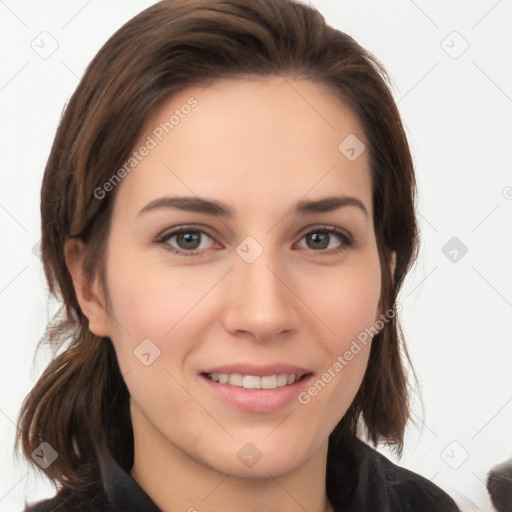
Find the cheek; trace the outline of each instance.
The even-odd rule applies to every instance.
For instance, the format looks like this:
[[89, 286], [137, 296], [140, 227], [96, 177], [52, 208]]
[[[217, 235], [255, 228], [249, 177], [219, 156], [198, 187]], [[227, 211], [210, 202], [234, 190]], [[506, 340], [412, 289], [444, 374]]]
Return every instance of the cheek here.
[[[107, 272], [111, 318], [112, 339], [121, 370], [133, 401], [148, 419], [152, 417], [151, 411], [160, 411], [169, 429], [178, 429], [180, 423], [171, 412], [177, 409], [192, 418], [200, 412], [183, 389], [182, 365], [194, 345], [192, 341], [200, 337], [201, 323], [192, 321], [194, 306], [208, 289], [207, 283], [201, 283], [199, 278], [187, 279], [179, 269], [172, 269], [141, 262], [134, 258], [115, 261], [113, 252]], [[169, 409], [169, 397], [172, 397], [173, 408]]]
[[[173, 268], [150, 261], [142, 261], [135, 256], [117, 260], [112, 252], [107, 271], [107, 284], [109, 291], [111, 318], [111, 336], [123, 375], [130, 373], [131, 382], [136, 382], [136, 389], [130, 390], [137, 394], [137, 389], [143, 390], [146, 382], [154, 390], [149, 393], [154, 394], [155, 387], [162, 390], [173, 384], [164, 370], [177, 375], [183, 373], [183, 367], [189, 355], [203, 338], [215, 316], [212, 312], [216, 307], [208, 293], [223, 274], [216, 271], [202, 271], [198, 268], [177, 267]], [[145, 359], [155, 360], [147, 367], [141, 364], [140, 356], [149, 352]]]
[[315, 303], [322, 306], [317, 314], [329, 328], [322, 331], [327, 333], [317, 341], [322, 355], [321, 370], [306, 390], [298, 396], [298, 401], [304, 408], [304, 412], [310, 416], [322, 418], [322, 427], [326, 436], [335, 428], [352, 403], [362, 382], [367, 366], [372, 342], [371, 329], [375, 325], [379, 300], [379, 273], [372, 278], [368, 274], [364, 279], [355, 272], [343, 279], [333, 280], [324, 291], [322, 300], [319, 294]]
[[163, 268], [150, 262], [142, 265], [134, 261], [125, 260], [122, 264], [111, 265], [108, 283], [112, 315], [126, 330], [136, 337], [153, 337], [161, 339], [190, 312], [201, 297], [211, 286], [208, 279], [204, 279], [189, 272], [183, 272], [178, 269]]
[[[323, 270], [324, 275], [309, 275], [307, 281], [317, 283], [306, 296], [309, 304], [315, 305], [314, 313], [317, 319], [318, 327], [324, 334], [318, 338], [318, 345], [324, 355], [321, 362], [322, 371], [298, 401], [321, 414], [329, 410], [328, 419], [329, 427], [333, 428], [344, 414], [355, 396], [364, 376], [369, 358], [372, 337], [375, 333], [376, 322], [379, 317], [379, 306], [381, 287], [381, 273], [378, 258], [375, 254], [366, 259], [339, 267], [336, 272]], [[304, 281], [303, 286], [308, 284]]]
[[328, 351], [332, 354], [344, 351], [358, 335], [374, 325], [378, 317], [381, 288], [381, 273], [377, 255], [373, 255], [362, 261], [356, 261], [352, 264], [342, 265], [336, 270], [332, 268], [317, 270], [315, 275], [310, 274], [302, 279], [302, 293], [319, 321], [325, 327], [321, 330], [327, 333], [327, 338]]

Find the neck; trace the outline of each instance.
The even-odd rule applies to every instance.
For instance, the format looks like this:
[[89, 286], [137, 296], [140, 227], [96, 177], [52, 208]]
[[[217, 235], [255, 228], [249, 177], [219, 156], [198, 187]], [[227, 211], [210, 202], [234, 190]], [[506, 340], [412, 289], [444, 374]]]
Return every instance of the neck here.
[[307, 510], [311, 512], [329, 512], [333, 510], [328, 502], [325, 491], [327, 447], [327, 441], [305, 462], [291, 471], [276, 476], [267, 471], [268, 477], [254, 478], [239, 476], [234, 472], [223, 473], [190, 456], [175, 445], [154, 431], [148, 423], [134, 421], [134, 463], [130, 474], [160, 509], [164, 512], [180, 510], [190, 512], [212, 512], [220, 510], [231, 512], [242, 510], [246, 512], [259, 512], [263, 510], [270, 512], [289, 512], [299, 510]]

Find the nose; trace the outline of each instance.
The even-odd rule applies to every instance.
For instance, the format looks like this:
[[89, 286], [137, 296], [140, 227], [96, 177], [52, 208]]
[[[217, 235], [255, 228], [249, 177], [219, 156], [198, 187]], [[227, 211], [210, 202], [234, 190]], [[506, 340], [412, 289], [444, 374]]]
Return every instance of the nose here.
[[232, 334], [260, 341], [270, 341], [280, 338], [297, 330], [301, 318], [297, 308], [297, 301], [292, 292], [293, 288], [290, 278], [278, 264], [275, 257], [271, 257], [269, 250], [265, 252], [250, 264], [237, 255], [233, 270], [230, 273], [230, 277], [223, 314], [223, 321], [225, 329]]

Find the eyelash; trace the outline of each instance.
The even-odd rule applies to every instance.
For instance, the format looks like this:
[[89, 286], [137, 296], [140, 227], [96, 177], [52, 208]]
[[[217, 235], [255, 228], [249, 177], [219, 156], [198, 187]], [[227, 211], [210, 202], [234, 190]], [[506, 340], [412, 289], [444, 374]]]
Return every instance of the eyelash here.
[[[195, 227], [184, 227], [158, 236], [155, 242], [162, 245], [164, 249], [173, 253], [174, 254], [186, 257], [199, 256], [203, 250], [189, 251], [184, 251], [178, 250], [169, 245], [169, 240], [175, 236], [184, 233], [188, 233], [192, 232], [206, 235], [214, 241], [213, 237], [203, 230]], [[351, 236], [341, 229], [329, 226], [318, 226], [302, 235], [301, 240], [308, 235], [315, 233], [327, 233], [337, 235], [342, 243], [337, 249], [312, 251], [314, 253], [323, 253], [327, 255], [336, 254], [347, 251], [349, 247], [353, 246], [354, 242]]]

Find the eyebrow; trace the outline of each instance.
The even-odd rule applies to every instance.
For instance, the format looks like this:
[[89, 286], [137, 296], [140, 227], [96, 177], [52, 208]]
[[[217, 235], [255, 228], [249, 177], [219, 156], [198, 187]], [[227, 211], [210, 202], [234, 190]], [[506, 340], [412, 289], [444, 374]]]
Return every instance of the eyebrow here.
[[195, 212], [224, 217], [234, 217], [234, 211], [227, 205], [218, 201], [205, 199], [197, 197], [161, 197], [152, 201], [142, 208], [137, 215], [140, 215], [158, 209], [176, 209], [184, 211]]
[[352, 206], [358, 208], [367, 216], [369, 216], [368, 212], [362, 201], [355, 197], [349, 196], [333, 196], [318, 200], [300, 201], [296, 205], [294, 210], [296, 214], [300, 214], [304, 215], [308, 214], [328, 212], [344, 207]]
[[[226, 204], [215, 200], [211, 200], [197, 197], [161, 197], [150, 202], [140, 210], [137, 215], [141, 215], [159, 209], [174, 209], [223, 217], [230, 218], [234, 217], [235, 211]], [[343, 207], [353, 206], [361, 210], [367, 216], [369, 216], [368, 212], [362, 201], [353, 196], [333, 196], [315, 200], [302, 200], [297, 203], [294, 208], [294, 213], [300, 215], [304, 215], [334, 211]]]

